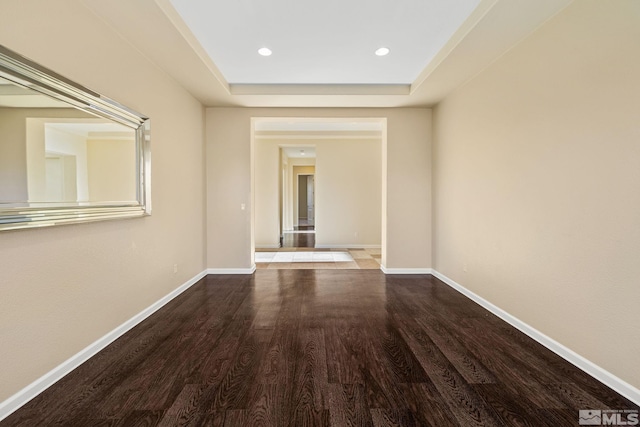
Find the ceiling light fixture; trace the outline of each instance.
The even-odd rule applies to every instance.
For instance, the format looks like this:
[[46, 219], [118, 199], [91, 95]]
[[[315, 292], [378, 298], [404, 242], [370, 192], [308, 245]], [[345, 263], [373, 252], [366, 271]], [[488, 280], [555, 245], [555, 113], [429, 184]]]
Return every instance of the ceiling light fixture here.
[[259, 49], [258, 52], [261, 56], [269, 56], [273, 53], [272, 52], [269, 48], [263, 47]]
[[304, 150], [300, 150], [300, 153], [303, 157], [305, 154]]
[[390, 49], [385, 47], [381, 47], [375, 51], [375, 54], [378, 56], [385, 56], [389, 54], [390, 53]]

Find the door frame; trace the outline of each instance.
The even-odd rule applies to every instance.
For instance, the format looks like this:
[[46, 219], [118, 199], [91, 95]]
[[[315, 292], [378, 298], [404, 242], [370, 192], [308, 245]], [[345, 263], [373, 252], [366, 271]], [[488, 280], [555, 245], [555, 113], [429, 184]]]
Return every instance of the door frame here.
[[250, 225], [250, 262], [255, 267], [255, 155], [256, 133], [256, 122], [260, 121], [283, 122], [291, 123], [316, 121], [321, 122], [376, 122], [380, 123], [382, 128], [381, 135], [381, 218], [381, 269], [386, 265], [387, 253], [387, 191], [388, 169], [387, 155], [388, 149], [388, 138], [387, 117], [355, 116], [345, 116], [341, 117], [329, 116], [324, 117], [320, 116], [307, 117], [301, 116], [296, 117], [286, 116], [272, 116], [268, 117], [260, 116], [252, 116], [250, 119], [250, 176]]

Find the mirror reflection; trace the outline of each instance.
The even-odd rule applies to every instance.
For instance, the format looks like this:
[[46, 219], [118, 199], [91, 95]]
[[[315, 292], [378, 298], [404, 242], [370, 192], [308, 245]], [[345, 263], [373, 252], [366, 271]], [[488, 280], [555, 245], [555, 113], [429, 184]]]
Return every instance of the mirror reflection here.
[[72, 107], [68, 104], [0, 78], [0, 203], [6, 206], [17, 206], [80, 205], [106, 201], [122, 203], [136, 202], [138, 198], [136, 132], [132, 128], [88, 113]]

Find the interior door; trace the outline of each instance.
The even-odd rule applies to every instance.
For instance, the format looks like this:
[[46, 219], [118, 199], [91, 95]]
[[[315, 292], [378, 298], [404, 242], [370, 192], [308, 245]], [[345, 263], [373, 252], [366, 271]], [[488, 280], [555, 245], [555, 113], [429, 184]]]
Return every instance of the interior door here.
[[315, 188], [314, 175], [309, 175], [307, 178], [307, 218], [310, 225], [314, 224], [315, 214], [315, 199], [314, 194]]

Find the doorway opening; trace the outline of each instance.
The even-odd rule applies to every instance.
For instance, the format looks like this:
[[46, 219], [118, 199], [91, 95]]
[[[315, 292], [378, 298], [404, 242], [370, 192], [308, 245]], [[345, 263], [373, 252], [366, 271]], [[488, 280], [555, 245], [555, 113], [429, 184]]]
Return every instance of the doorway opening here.
[[281, 238], [281, 248], [314, 248], [316, 239], [315, 228], [315, 176], [312, 174], [297, 174], [297, 221], [294, 221], [293, 230], [288, 230], [283, 227]]
[[298, 230], [313, 230], [314, 228], [315, 205], [314, 196], [314, 185], [315, 177], [313, 174], [307, 175], [302, 175], [298, 175], [298, 201], [299, 205], [298, 212], [298, 224], [295, 229]]
[[[279, 144], [280, 162], [282, 171], [280, 191], [278, 198], [280, 202], [280, 248], [315, 248], [316, 237], [316, 149], [314, 145], [301, 145]], [[263, 185], [258, 184], [258, 192]]]
[[[253, 258], [259, 268], [267, 268], [260, 264], [269, 263], [271, 269], [278, 260], [284, 264], [302, 262], [303, 255], [295, 252], [312, 252], [304, 262], [313, 263], [316, 268], [333, 268], [330, 263], [335, 263], [335, 268], [346, 268], [380, 268], [386, 242], [386, 118], [251, 118], [251, 120], [252, 196], [252, 219], [251, 223]], [[279, 268], [301, 268], [294, 264]], [[291, 249], [294, 255], [284, 254]], [[339, 255], [339, 262], [332, 254]]]

